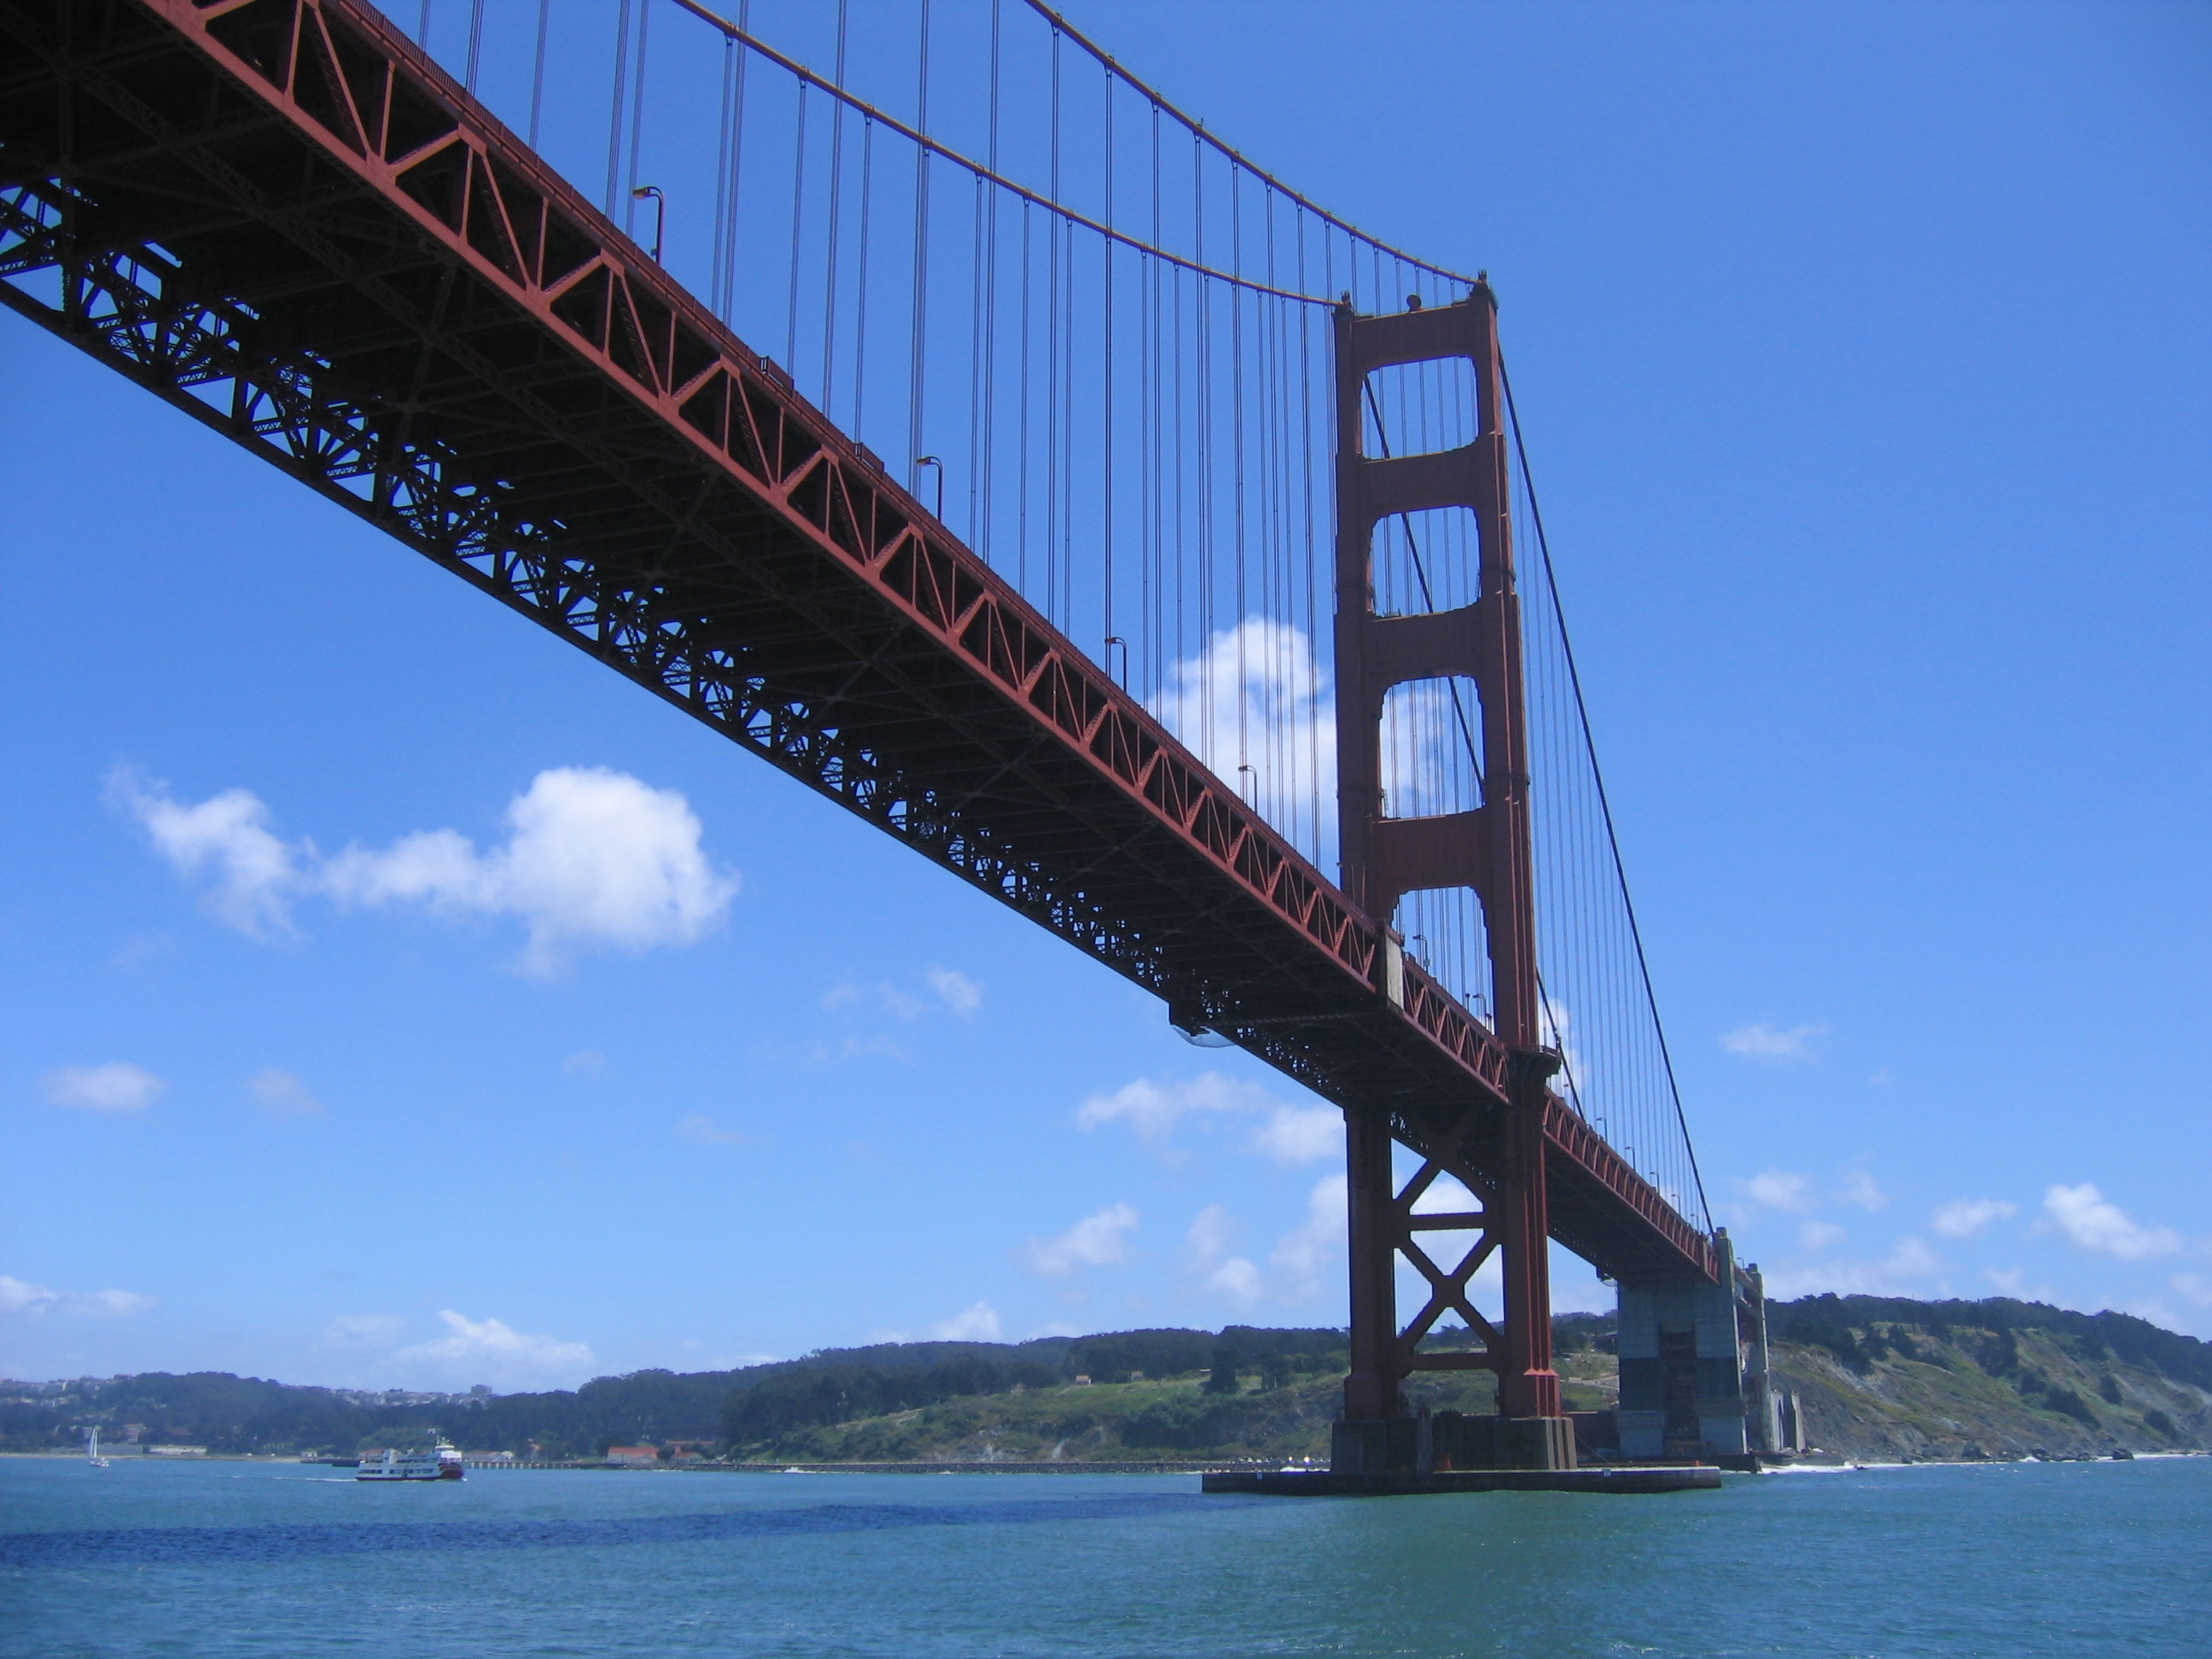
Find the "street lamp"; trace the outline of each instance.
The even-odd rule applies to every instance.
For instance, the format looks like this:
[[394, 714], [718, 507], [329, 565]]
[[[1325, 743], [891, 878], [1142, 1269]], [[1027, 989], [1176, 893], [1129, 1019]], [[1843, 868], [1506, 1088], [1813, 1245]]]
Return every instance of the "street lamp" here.
[[631, 193], [634, 198], [641, 200], [650, 198], [654, 202], [656, 211], [654, 236], [650, 256], [657, 264], [662, 262], [665, 208], [665, 197], [658, 185], [647, 185], [634, 188]]
[[933, 455], [925, 455], [916, 459], [915, 465], [917, 470], [917, 488], [918, 484], [918, 469], [924, 467], [936, 468], [935, 515], [939, 522], [943, 523], [944, 487], [944, 465], [940, 458]]

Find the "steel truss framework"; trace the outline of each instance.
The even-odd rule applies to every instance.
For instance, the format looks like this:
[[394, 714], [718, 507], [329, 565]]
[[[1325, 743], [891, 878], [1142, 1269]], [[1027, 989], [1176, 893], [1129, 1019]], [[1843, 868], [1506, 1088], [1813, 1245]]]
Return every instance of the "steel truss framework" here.
[[[1150, 716], [792, 388], [384, 19], [358, 0], [0, 0], [0, 300], [1337, 1102], [1386, 1111], [1400, 1140], [1480, 1176], [1500, 1166], [1508, 1050]], [[1710, 1243], [1575, 1113], [1548, 1095], [1542, 1108], [1553, 1235], [1607, 1272], [1645, 1280], [1715, 1276]]]

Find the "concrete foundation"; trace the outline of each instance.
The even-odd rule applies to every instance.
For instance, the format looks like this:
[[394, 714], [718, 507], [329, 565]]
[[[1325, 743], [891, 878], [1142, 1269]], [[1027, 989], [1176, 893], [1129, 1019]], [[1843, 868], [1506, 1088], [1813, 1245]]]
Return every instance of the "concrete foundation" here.
[[1316, 1470], [1207, 1473], [1202, 1476], [1202, 1491], [1211, 1493], [1325, 1497], [1399, 1496], [1511, 1491], [1573, 1492], [1622, 1496], [1720, 1488], [1723, 1474], [1716, 1467], [1694, 1468], [1554, 1469], [1502, 1469], [1441, 1471], [1430, 1474], [1354, 1474]]
[[1425, 1411], [1415, 1418], [1338, 1420], [1332, 1427], [1331, 1470], [1346, 1475], [1379, 1476], [1475, 1470], [1571, 1470], [1577, 1466], [1574, 1425], [1567, 1417], [1517, 1419]]
[[1723, 1266], [1722, 1284], [1620, 1285], [1618, 1341], [1620, 1393], [1617, 1421], [1618, 1455], [1626, 1459], [1735, 1459], [1790, 1449], [1795, 1430], [1794, 1401], [1771, 1384], [1762, 1281], [1756, 1267], [1738, 1268], [1724, 1230], [1715, 1236]]

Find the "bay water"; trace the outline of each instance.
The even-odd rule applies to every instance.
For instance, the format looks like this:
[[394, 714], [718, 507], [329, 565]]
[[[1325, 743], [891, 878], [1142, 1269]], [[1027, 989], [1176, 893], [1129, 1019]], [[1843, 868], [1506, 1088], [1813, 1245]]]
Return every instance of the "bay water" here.
[[1194, 1476], [744, 1474], [706, 1472], [474, 1471], [465, 1482], [370, 1486], [318, 1465], [118, 1459], [106, 1471], [58, 1458], [0, 1457], [0, 1655], [46, 1659], [166, 1655], [487, 1659], [490, 1656], [864, 1656], [897, 1659], [1005, 1656], [1515, 1656], [1519, 1659], [1614, 1656], [1867, 1656], [2212, 1655], [2212, 1459], [1893, 1468], [1730, 1477], [1722, 1491], [1644, 1498], [1510, 1493], [1369, 1500], [1204, 1496]]

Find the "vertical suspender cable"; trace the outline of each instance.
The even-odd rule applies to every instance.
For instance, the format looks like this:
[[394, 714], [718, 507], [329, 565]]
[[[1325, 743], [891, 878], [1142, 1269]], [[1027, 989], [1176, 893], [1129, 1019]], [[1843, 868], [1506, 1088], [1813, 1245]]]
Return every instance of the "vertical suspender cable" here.
[[864, 119], [862, 147], [859, 241], [856, 276], [855, 334], [852, 435], [860, 442], [865, 421], [865, 380], [867, 309], [867, 285], [872, 185], [872, 142], [875, 123], [872, 116]]
[[1518, 461], [1529, 501], [1531, 520], [1544, 566], [1553, 613], [1559, 626], [1561, 651], [1587, 752], [1645, 996], [1658, 1040], [1674, 1116], [1688, 1158], [1690, 1172], [1709, 1231], [1712, 1224], [1709, 1203], [1690, 1139], [1670, 1053], [1664, 1036], [1646, 957], [1629, 893], [1607, 796], [1598, 764], [1577, 670], [1565, 630], [1553, 567], [1509, 379], [1501, 360], [1500, 374]]
[[636, 208], [645, 100], [647, 38], [653, 0], [637, 0], [638, 21], [635, 63], [634, 66], [631, 97], [628, 188], [625, 202], [624, 231], [632, 231]]
[[[621, 178], [622, 131], [626, 90], [630, 27], [634, 0], [621, 0], [618, 14], [607, 168], [603, 211], [612, 218]], [[428, 7], [426, 0], [424, 13], [426, 27]]]
[[[830, 173], [826, 253], [821, 409], [828, 412], [832, 407], [836, 329], [838, 295], [838, 262], [842, 174], [842, 154], [845, 105], [842, 100], [833, 100]], [[840, 89], [845, 86], [848, 29], [849, 0], [838, 0], [835, 79]]]
[[[741, 201], [742, 157], [746, 96], [748, 52], [741, 47], [736, 58], [727, 157], [725, 161], [728, 184], [728, 214], [725, 223], [722, 254], [722, 288], [717, 297], [719, 313], [726, 321], [735, 304], [737, 246]], [[738, 26], [742, 32], [749, 29], [750, 0], [740, 0]]]
[[[912, 325], [908, 445], [910, 486], [918, 495], [920, 487], [919, 459], [923, 453], [924, 380], [926, 332], [928, 201], [931, 153], [926, 146], [917, 146], [916, 176], [915, 191], [913, 271], [910, 295]], [[931, 0], [921, 0], [915, 131], [927, 133]]]
[[[551, 0], [540, 0], [536, 35], [532, 97], [527, 142], [531, 149], [535, 149], [538, 143], [543, 100]], [[733, 47], [734, 43], [726, 42], [726, 47]]]
[[784, 368], [795, 377], [797, 374], [797, 334], [801, 267], [806, 124], [809, 86], [801, 82], [797, 108], [791, 230], [791, 255], [787, 291], [787, 349]]
[[481, 58], [485, 4], [485, 0], [472, 0], [468, 48], [465, 61], [465, 86], [472, 95], [477, 90]]
[[[1103, 477], [1102, 638], [1115, 637], [1114, 569], [1116, 550], [1115, 538], [1115, 387], [1114, 244], [1109, 235], [1102, 245], [1103, 277]], [[1114, 146], [1114, 76], [1109, 69], [1103, 81], [1103, 222], [1110, 232], [1114, 223], [1115, 166]], [[1102, 657], [1110, 658], [1110, 650], [1102, 647]], [[1127, 672], [1127, 648], [1124, 645], [1124, 668]]]

